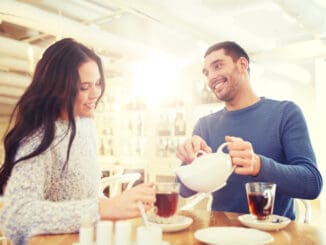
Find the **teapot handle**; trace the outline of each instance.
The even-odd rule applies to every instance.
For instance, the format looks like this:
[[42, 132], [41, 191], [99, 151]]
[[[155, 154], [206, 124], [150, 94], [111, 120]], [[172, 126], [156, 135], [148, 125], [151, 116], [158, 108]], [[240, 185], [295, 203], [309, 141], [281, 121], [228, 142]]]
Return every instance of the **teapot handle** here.
[[207, 154], [205, 151], [201, 150], [197, 151], [195, 154], [195, 158], [197, 158], [205, 154]]
[[[217, 153], [222, 153], [226, 154], [223, 152], [223, 148], [227, 146], [229, 144], [226, 142], [224, 143], [222, 143], [217, 150]], [[201, 150], [197, 151], [195, 154], [195, 158], [197, 158], [201, 156], [202, 155], [207, 154], [205, 151]]]
[[224, 153], [225, 154], [223, 151], [224, 147], [225, 147], [229, 144], [226, 142], [224, 143], [223, 143], [218, 147], [217, 152], [218, 153]]
[[[217, 150], [217, 153], [227, 154], [223, 152], [224, 147], [225, 147], [229, 144], [226, 142], [224, 143], [222, 143]], [[232, 162], [230, 161], [231, 166], [230, 173], [231, 174], [233, 173], [237, 166], [236, 165], [232, 165]]]

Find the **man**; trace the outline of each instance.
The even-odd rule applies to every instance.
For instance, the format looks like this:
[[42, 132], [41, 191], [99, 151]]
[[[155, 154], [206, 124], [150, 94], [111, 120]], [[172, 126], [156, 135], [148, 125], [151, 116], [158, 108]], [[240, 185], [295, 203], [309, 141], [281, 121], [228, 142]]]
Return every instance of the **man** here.
[[[251, 182], [271, 182], [277, 184], [274, 213], [280, 215], [295, 219], [293, 207], [293, 198], [313, 199], [317, 197], [321, 191], [323, 182], [321, 175], [317, 168], [316, 159], [311, 144], [308, 131], [304, 117], [299, 107], [291, 101], [278, 101], [257, 96], [251, 87], [249, 76], [249, 57], [242, 47], [236, 43], [228, 41], [215, 44], [208, 49], [205, 54], [203, 73], [207, 77], [208, 84], [218, 99], [225, 102], [225, 108], [217, 112], [199, 119], [193, 132], [193, 136], [178, 147], [176, 156], [185, 164], [190, 164], [193, 160], [197, 151], [215, 152], [218, 146], [224, 142], [228, 142], [228, 148], [232, 163], [236, 167], [234, 172], [229, 178], [225, 187], [213, 193], [212, 210], [248, 213], [248, 208], [244, 183]], [[182, 184], [181, 195], [186, 197], [196, 193]]]

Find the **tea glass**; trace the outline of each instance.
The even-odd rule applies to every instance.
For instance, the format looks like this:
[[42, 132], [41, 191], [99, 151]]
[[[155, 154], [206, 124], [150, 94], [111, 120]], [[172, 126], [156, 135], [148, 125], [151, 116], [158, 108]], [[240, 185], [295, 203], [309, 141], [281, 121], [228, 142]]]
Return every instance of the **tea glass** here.
[[275, 196], [276, 184], [272, 183], [260, 182], [253, 182], [249, 183], [245, 184], [246, 191], [249, 210], [250, 214], [260, 221], [267, 220], [273, 213], [274, 204]]
[[175, 222], [174, 221], [174, 217], [177, 210], [179, 194], [180, 184], [175, 182], [162, 182], [160, 183], [156, 183], [155, 185], [156, 197], [156, 201], [154, 204], [154, 211], [155, 215], [154, 216], [153, 221], [157, 223], [167, 224]]

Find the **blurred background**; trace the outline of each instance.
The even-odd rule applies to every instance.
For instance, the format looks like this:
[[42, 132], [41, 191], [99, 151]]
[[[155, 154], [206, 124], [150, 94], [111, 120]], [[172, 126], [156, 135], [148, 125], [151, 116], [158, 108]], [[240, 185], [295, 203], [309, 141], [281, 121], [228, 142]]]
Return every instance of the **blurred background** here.
[[[173, 171], [180, 163], [175, 156], [175, 147], [191, 134], [193, 127], [199, 117], [218, 110], [223, 106], [209, 90], [201, 73], [204, 51], [213, 43], [226, 40], [236, 41], [248, 51], [251, 58], [251, 80], [258, 95], [271, 98], [292, 100], [301, 106], [306, 118], [322, 174], [325, 175], [326, 165], [326, 157], [324, 147], [326, 116], [323, 106], [326, 102], [322, 91], [326, 91], [326, 0], [115, 0], [22, 0], [18, 1], [0, 0], [0, 136], [4, 135], [10, 114], [16, 102], [30, 82], [33, 70], [44, 49], [55, 41], [64, 37], [72, 37], [94, 49], [103, 59], [107, 84], [106, 94], [98, 107], [96, 118], [98, 129], [98, 145], [103, 169], [113, 172], [122, 168], [126, 171], [141, 171], [148, 179], [161, 180], [173, 177]], [[324, 209], [326, 200], [324, 192], [317, 204]], [[0, 151], [0, 159], [3, 159], [3, 146], [1, 142]]]

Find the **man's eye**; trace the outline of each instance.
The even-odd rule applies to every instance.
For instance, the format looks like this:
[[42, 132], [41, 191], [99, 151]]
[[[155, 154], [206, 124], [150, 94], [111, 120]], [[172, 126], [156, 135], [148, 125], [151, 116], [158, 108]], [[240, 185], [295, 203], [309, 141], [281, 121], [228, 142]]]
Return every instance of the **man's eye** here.
[[221, 66], [218, 64], [217, 64], [214, 66], [215, 70], [220, 69]]

